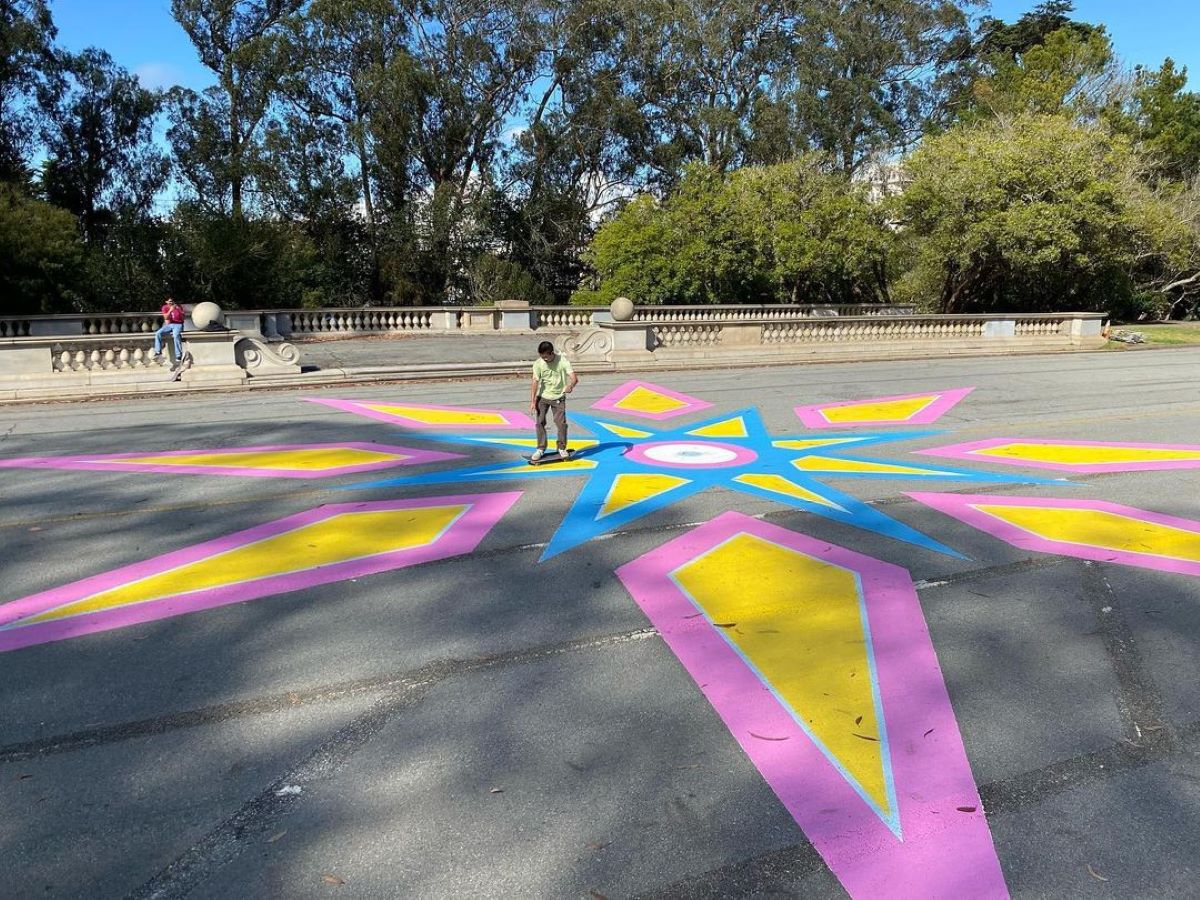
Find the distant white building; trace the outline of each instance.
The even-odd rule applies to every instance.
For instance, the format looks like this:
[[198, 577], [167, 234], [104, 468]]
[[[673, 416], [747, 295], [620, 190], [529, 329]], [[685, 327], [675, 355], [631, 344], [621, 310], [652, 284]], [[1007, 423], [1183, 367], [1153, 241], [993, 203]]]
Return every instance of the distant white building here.
[[866, 162], [852, 177], [853, 182], [867, 185], [867, 197], [870, 203], [878, 203], [888, 197], [902, 194], [908, 182], [901, 160], [877, 160]]

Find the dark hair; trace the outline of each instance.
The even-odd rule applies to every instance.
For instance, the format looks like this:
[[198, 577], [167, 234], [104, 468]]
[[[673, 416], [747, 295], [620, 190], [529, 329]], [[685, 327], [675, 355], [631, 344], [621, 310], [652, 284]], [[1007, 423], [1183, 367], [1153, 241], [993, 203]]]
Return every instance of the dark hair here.
[[538, 354], [550, 353], [554, 353], [554, 345], [549, 341], [543, 341], [539, 343], [537, 350]]

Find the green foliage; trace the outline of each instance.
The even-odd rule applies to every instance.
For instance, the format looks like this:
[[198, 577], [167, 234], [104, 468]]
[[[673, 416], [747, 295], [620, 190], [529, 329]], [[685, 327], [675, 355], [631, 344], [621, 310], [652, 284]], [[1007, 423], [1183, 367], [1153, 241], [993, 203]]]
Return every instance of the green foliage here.
[[1200, 175], [1200, 93], [1186, 91], [1187, 68], [1176, 70], [1173, 60], [1167, 58], [1158, 70], [1136, 69], [1129, 131], [1138, 139], [1150, 156], [1159, 177], [1179, 181], [1189, 181]]
[[306, 305], [326, 305], [333, 299], [322, 291], [319, 257], [313, 242], [300, 228], [287, 223], [214, 215], [197, 207], [181, 206], [172, 218], [172, 227], [165, 240], [166, 277], [171, 293], [185, 302], [214, 301], [228, 309], [249, 308], [293, 308]]
[[1139, 282], [1142, 259], [1180, 257], [1175, 248], [1187, 239], [1162, 199], [1152, 194], [1138, 178], [1138, 160], [1128, 141], [1061, 116], [1026, 116], [958, 127], [944, 135], [926, 140], [905, 166], [911, 182], [897, 204], [916, 265], [907, 286], [927, 289], [938, 312], [1033, 311], [1064, 309], [1103, 309], [1144, 289]]
[[1123, 87], [1110, 40], [1103, 28], [1082, 29], [1063, 27], [1044, 35], [1041, 42], [1014, 53], [997, 53], [985, 59], [985, 72], [973, 83], [971, 104], [961, 117], [965, 121], [977, 121], [983, 118], [1024, 114], [1071, 115], [1079, 119], [1093, 121], [1119, 102]]
[[48, 158], [42, 169], [41, 185], [46, 198], [78, 216], [85, 239], [91, 244], [102, 239], [105, 228], [119, 217], [144, 217], [150, 212], [154, 198], [166, 182], [169, 170], [167, 159], [153, 144], [153, 126], [160, 100], [141, 87], [136, 77], [114, 63], [107, 53], [93, 48], [78, 54], [62, 53], [56, 55], [54, 68], [38, 90], [42, 113], [40, 134]]
[[28, 177], [27, 161], [34, 125], [28, 102], [50, 57], [51, 45], [56, 33], [49, 10], [44, 0], [0, 0], [0, 181], [23, 181]]
[[472, 301], [477, 305], [490, 305], [502, 300], [524, 300], [533, 305], [551, 305], [554, 298], [530, 273], [517, 263], [488, 254], [481, 254], [470, 270], [470, 285]]
[[781, 302], [857, 302], [887, 300], [887, 260], [893, 237], [880, 210], [871, 206], [840, 174], [831, 174], [816, 154], [794, 162], [768, 167], [747, 167], [724, 176], [708, 167], [691, 166], [676, 192], [660, 204], [646, 195], [635, 200], [599, 229], [587, 255], [598, 276], [599, 286], [577, 292], [572, 303], [607, 303], [622, 295], [644, 304], [762, 303]]
[[74, 217], [69, 213], [27, 196], [13, 185], [0, 183], [0, 299], [0, 314], [7, 315], [61, 312], [71, 309], [78, 298], [77, 292], [83, 253]]

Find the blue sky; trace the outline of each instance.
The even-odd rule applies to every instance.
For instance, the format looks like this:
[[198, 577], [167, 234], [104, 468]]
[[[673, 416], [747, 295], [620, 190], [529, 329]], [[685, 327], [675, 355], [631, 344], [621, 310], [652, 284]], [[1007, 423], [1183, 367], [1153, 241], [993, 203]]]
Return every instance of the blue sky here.
[[[90, 45], [107, 50], [119, 64], [139, 75], [148, 87], [168, 87], [177, 83], [199, 89], [213, 82], [208, 72], [200, 64], [186, 35], [170, 16], [170, 0], [51, 0], [51, 8], [59, 30], [59, 43], [75, 51]], [[1129, 67], [1140, 63], [1155, 69], [1167, 55], [1189, 68], [1189, 87], [1195, 90], [1200, 82], [1200, 17], [1195, 0], [1076, 0], [1075, 19], [1107, 25], [1119, 55]], [[1010, 22], [1036, 5], [1036, 0], [994, 0], [991, 14]]]

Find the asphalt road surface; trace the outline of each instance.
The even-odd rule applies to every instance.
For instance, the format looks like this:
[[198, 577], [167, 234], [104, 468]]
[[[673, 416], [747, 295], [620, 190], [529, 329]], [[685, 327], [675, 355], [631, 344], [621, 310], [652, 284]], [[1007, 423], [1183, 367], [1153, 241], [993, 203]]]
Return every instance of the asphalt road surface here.
[[[914, 489], [1017, 497], [1074, 496], [1200, 521], [1200, 470], [1192, 468], [1070, 474], [1074, 486], [915, 483], [904, 478], [825, 478], [824, 482], [961, 553], [954, 557], [727, 487], [710, 487], [542, 561], [542, 554], [579, 492], [587, 473], [458, 484], [345, 489], [384, 477], [379, 471], [309, 479], [33, 468], [0, 469], [0, 605], [329, 504], [505, 490], [522, 494], [468, 553], [0, 652], [0, 895], [15, 897], [612, 897], [845, 896], [846, 889], [614, 571], [730, 510], [904, 568], [915, 585], [1008, 891], [1019, 897], [1196, 897], [1200, 865], [1200, 575], [1023, 549], [907, 497]], [[931, 426], [946, 432], [870, 448], [874, 457], [918, 465], [952, 463], [908, 451], [989, 437], [1200, 445], [1200, 352], [1182, 349], [586, 377], [570, 403], [580, 413], [628, 379], [639, 377], [714, 404], [680, 421], [698, 421], [753, 405], [770, 435], [803, 434], [794, 406], [971, 387], [975, 390]], [[412, 469], [424, 472], [517, 460], [512, 446], [454, 446], [285, 392], [0, 407], [0, 459], [361, 441], [458, 452], [467, 458]], [[529, 386], [518, 379], [310, 390], [306, 396], [524, 410]], [[1062, 473], [958, 461], [965, 469], [1059, 477]], [[1195, 539], [1178, 544], [1200, 560]]]

